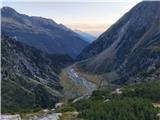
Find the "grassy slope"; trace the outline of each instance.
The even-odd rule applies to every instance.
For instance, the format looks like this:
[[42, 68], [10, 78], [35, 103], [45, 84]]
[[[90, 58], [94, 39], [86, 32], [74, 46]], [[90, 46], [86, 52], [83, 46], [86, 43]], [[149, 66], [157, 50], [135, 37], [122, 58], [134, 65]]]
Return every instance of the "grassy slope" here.
[[80, 67], [79, 65], [75, 64], [73, 67], [78, 75], [85, 79], [93, 82], [94, 83], [98, 86], [98, 89], [103, 89], [101, 90], [108, 88], [106, 89], [111, 89], [119, 86], [111, 84], [108, 82], [114, 80], [118, 78], [118, 76], [115, 72], [111, 72], [106, 74], [107, 73], [103, 74], [98, 74], [87, 71]]
[[75, 112], [67, 112], [63, 113], [63, 114], [60, 119], [61, 120], [84, 120], [81, 118], [76, 117], [79, 115]]

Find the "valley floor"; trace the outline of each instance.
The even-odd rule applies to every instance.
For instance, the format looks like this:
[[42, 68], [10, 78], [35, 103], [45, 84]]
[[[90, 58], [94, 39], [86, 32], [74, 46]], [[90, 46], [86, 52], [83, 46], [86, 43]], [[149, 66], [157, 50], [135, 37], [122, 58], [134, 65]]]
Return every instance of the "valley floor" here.
[[[160, 83], [159, 81], [151, 83], [135, 85], [126, 86], [112, 90], [97, 90], [98, 83], [97, 85], [94, 81], [96, 81], [91, 79], [91, 75], [80, 72], [75, 66], [69, 66], [69, 67], [63, 70], [60, 76], [61, 78], [61, 83], [63, 87], [64, 85], [64, 98], [64, 106], [50, 110], [47, 109], [39, 111], [40, 112], [34, 113], [22, 114], [22, 119], [20, 114], [12, 115], [3, 115], [1, 116], [1, 120], [23, 120], [37, 120], [81, 120], [89, 118], [89, 120], [93, 120], [89, 117], [91, 116], [97, 118], [96, 120], [105, 120], [107, 119], [99, 119], [99, 115], [100, 116], [104, 116], [102, 117], [106, 118], [110, 117], [111, 118], [115, 117], [115, 118], [120, 114], [123, 115], [118, 117], [127, 116], [128, 112], [126, 109], [129, 109], [133, 107], [137, 107], [136, 112], [141, 112], [145, 117], [146, 113], [145, 110], [147, 110], [150, 115], [151, 119], [156, 113], [158, 117], [159, 115], [160, 117], [160, 105], [156, 100], [156, 103], [154, 99], [157, 98], [159, 101], [159, 87]], [[130, 110], [130, 114], [135, 115], [135, 110], [131, 111]], [[144, 110], [138, 109], [139, 107], [143, 107]], [[147, 98], [151, 100], [153, 104], [147, 100]], [[119, 114], [119, 110], [122, 108], [122, 110]], [[67, 99], [67, 101], [65, 104], [65, 99]], [[100, 110], [98, 111], [94, 111], [98, 109]], [[158, 112], [154, 111], [158, 109]], [[116, 114], [116, 116], [113, 116], [113, 114]], [[148, 108], [144, 107], [147, 105]], [[114, 110], [118, 110], [118, 111], [114, 111]], [[132, 100], [135, 99], [136, 101]], [[145, 104], [142, 103], [145, 102]], [[85, 79], [88, 78], [90, 79]]]
[[79, 76], [76, 72], [74, 68], [71, 67], [67, 69], [69, 70], [67, 71], [70, 78], [70, 79], [74, 81], [74, 83], [80, 86], [84, 86], [87, 90], [87, 93], [85, 94], [91, 95], [94, 90], [96, 89], [96, 84]]
[[64, 69], [63, 69], [60, 75], [61, 80], [61, 84], [64, 88], [64, 98], [65, 100], [63, 101], [68, 101], [68, 99], [72, 99], [78, 97], [84, 96], [91, 95], [93, 91], [97, 89], [97, 84], [91, 80], [85, 78], [77, 73], [77, 71], [74, 65], [68, 67]]

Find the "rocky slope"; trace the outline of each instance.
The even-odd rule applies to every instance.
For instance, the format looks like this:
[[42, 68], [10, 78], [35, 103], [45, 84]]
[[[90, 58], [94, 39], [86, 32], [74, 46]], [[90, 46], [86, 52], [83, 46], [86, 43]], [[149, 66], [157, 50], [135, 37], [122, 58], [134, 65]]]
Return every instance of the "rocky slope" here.
[[62, 97], [62, 87], [59, 82], [58, 72], [59, 73], [61, 69], [61, 68], [65, 67], [70, 64], [72, 60], [69, 56], [65, 55], [48, 55], [34, 48], [28, 46], [10, 38], [5, 36], [6, 35], [2, 35], [2, 43], [1, 41], [2, 47], [2, 90], [2, 112], [4, 113], [9, 112], [19, 112], [17, 111], [23, 112], [36, 109], [41, 108], [53, 107], [56, 102]]
[[[156, 1], [143, 1], [138, 4], [123, 16], [105, 32], [94, 42], [85, 48], [79, 56], [78, 59], [81, 60], [87, 59], [83, 62], [81, 62], [81, 66], [88, 71], [101, 74], [108, 73], [114, 73], [116, 79], [109, 79], [114, 83], [123, 84], [129, 82], [129, 77], [139, 73], [143, 71], [144, 72], [150, 71], [152, 70], [159, 69], [160, 65], [160, 2]], [[107, 80], [107, 74], [106, 77]]]
[[8, 7], [4, 7], [1, 9], [2, 21], [2, 32], [3, 32], [7, 35], [15, 38], [20, 41], [29, 45], [37, 48], [48, 53], [54, 53], [67, 54], [74, 58], [75, 58], [86, 45], [88, 45], [88, 42], [84, 41], [78, 34], [61, 24], [58, 24], [52, 20], [40, 17], [26, 16], [28, 15], [21, 14], [17, 12], [13, 9]]

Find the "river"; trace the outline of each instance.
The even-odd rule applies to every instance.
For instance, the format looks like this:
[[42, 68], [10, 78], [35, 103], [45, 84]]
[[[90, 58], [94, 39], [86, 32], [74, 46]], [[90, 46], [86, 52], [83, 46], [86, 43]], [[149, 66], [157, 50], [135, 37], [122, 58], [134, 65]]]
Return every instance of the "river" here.
[[70, 67], [69, 69], [68, 67], [68, 74], [71, 79], [75, 82], [75, 84], [82, 86], [86, 86], [85, 87], [87, 90], [87, 94], [89, 95], [93, 94], [92, 93], [96, 88], [96, 84], [79, 76], [74, 69], [75, 68]]

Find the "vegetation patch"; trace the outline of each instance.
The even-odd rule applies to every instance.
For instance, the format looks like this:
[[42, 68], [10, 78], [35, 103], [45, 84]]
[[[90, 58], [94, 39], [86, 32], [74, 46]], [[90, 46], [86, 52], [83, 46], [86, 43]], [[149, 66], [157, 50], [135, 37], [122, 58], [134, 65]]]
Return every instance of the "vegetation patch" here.
[[152, 104], [154, 103], [152, 102], [160, 101], [159, 95], [160, 93], [159, 87], [160, 81], [154, 81], [156, 82], [151, 82], [149, 83], [136, 85], [128, 86], [122, 88], [122, 94], [113, 93], [113, 91], [107, 90], [109, 91], [105, 91], [97, 90], [99, 91], [94, 91], [92, 95], [89, 99], [81, 100], [73, 105], [77, 110], [79, 112], [79, 116], [77, 117], [82, 118], [88, 120], [159, 120], [158, 116], [157, 116], [160, 110]]

